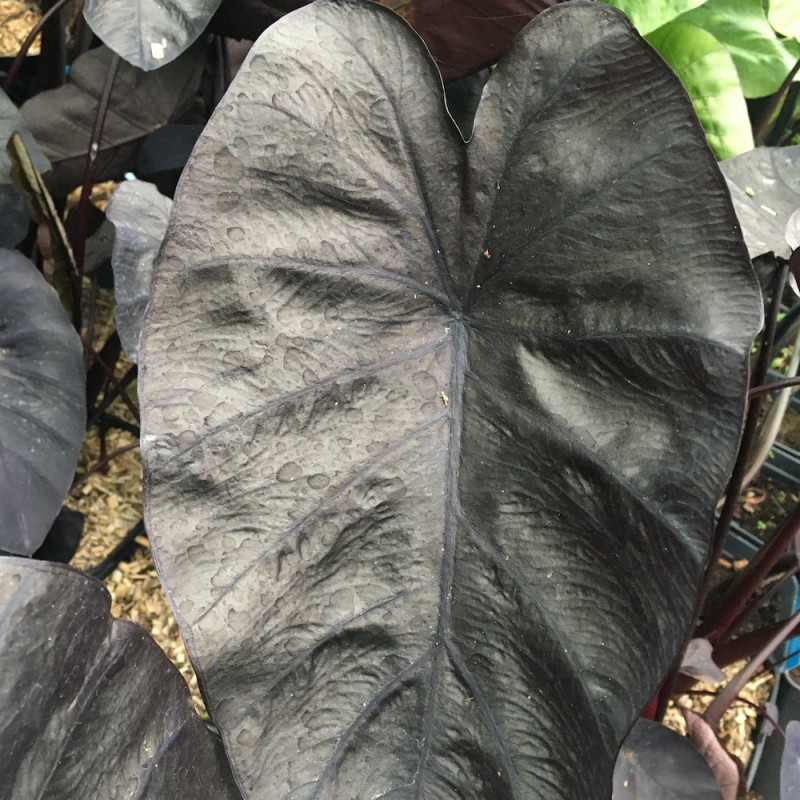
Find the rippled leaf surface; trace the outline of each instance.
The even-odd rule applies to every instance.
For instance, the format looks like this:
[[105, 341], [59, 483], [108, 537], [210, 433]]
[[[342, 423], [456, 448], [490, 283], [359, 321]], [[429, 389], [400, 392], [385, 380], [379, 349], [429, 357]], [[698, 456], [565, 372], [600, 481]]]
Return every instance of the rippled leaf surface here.
[[15, 251], [0, 249], [0, 549], [16, 554], [30, 555], [41, 545], [58, 513], [71, 483], [85, 427], [85, 377], [80, 342], [54, 291], [31, 262]]
[[141, 342], [148, 524], [158, 563], [243, 788], [252, 798], [487, 798], [552, 800], [609, 798], [616, 749], [676, 655], [692, 613], [710, 537], [713, 506], [725, 483], [739, 435], [749, 345], [760, 320], [758, 295], [723, 181], [681, 86], [615, 9], [586, 3], [557, 6], [529, 25], [487, 84], [468, 147], [445, 111], [438, 74], [418, 40], [395, 16], [367, 2], [327, 0], [277, 22], [257, 44], [197, 145], [179, 189]]
[[240, 798], [220, 745], [193, 710], [187, 686], [179, 673], [140, 625], [109, 616], [110, 598], [102, 583], [68, 567], [14, 558], [0, 558], [0, 698], [3, 710], [0, 720], [0, 744], [4, 757], [0, 780], [0, 797], [69, 800], [77, 798], [145, 798], [149, 800], [193, 800], [200, 797], [230, 800]]

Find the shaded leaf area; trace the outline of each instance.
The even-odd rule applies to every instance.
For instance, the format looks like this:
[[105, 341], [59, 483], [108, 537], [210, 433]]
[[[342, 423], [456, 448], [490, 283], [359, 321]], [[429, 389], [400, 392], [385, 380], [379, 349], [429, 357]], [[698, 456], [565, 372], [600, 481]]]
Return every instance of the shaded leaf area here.
[[[439, 66], [443, 79], [447, 81], [466, 76], [497, 61], [500, 56], [507, 51], [516, 35], [540, 12], [556, 4], [561, 0], [376, 0], [383, 5], [395, 11], [407, 20], [424, 41]], [[270, 25], [286, 13], [306, 5], [309, 0], [223, 0], [209, 27], [216, 32], [229, 36], [254, 40]]]
[[239, 797], [219, 741], [192, 710], [189, 691], [180, 674], [144, 630], [133, 622], [110, 617], [110, 596], [101, 582], [66, 566], [5, 557], [0, 559], [0, 694], [5, 712], [0, 719], [0, 743], [5, 757], [0, 779], [0, 796], [7, 798], [45, 797], [49, 800], [130, 797], [152, 800], [195, 800], [200, 797], [234, 800]]
[[112, 259], [116, 305], [114, 316], [123, 349], [131, 361], [138, 364], [139, 338], [144, 313], [150, 294], [154, 262], [165, 234], [172, 201], [160, 194], [154, 185], [143, 181], [125, 181], [115, 191], [108, 203], [107, 218], [115, 225], [115, 233]]
[[29, 555], [39, 547], [60, 510], [72, 480], [86, 421], [84, 372], [80, 342], [54, 291], [30, 262], [16, 251], [0, 250], [0, 296], [9, 300], [0, 304], [0, 504], [0, 549], [16, 554]]
[[790, 218], [800, 205], [800, 146], [785, 147], [761, 147], [722, 162], [720, 166], [726, 178], [739, 222], [751, 257], [772, 251], [779, 256], [788, 257], [792, 251], [785, 239], [787, 225]]
[[758, 295], [723, 181], [680, 84], [613, 8], [580, 2], [546, 11], [524, 32], [487, 84], [468, 147], [445, 111], [438, 73], [417, 39], [394, 15], [366, 2], [318, 3], [274, 25], [255, 47], [198, 143], [182, 180], [145, 321], [141, 383], [147, 519], [157, 561], [245, 794], [255, 798], [608, 798], [617, 748], [674, 658], [690, 620], [709, 543], [713, 506], [725, 482], [738, 440], [749, 347], [760, 320]]
[[201, 34], [220, 4], [220, 0], [86, 0], [82, 9], [87, 22], [102, 42], [132, 65], [146, 71], [158, 69], [171, 62], [184, 52]]
[[713, 773], [703, 757], [689, 739], [658, 723], [639, 719], [635, 724], [622, 745], [614, 771], [612, 800], [722, 800], [722, 794]]
[[[177, 120], [194, 108], [205, 61], [205, 44], [202, 40], [173, 62], [154, 72], [145, 72], [125, 62], [120, 63], [111, 94], [109, 108], [95, 165], [95, 181], [119, 178], [134, 165], [141, 142], [149, 133], [168, 122]], [[78, 57], [70, 69], [70, 82], [58, 88], [40, 93], [26, 102], [21, 109], [23, 119], [52, 163], [54, 169], [44, 178], [52, 195], [63, 195], [82, 184], [87, 152], [102, 90], [114, 53], [109, 47], [101, 46]]]

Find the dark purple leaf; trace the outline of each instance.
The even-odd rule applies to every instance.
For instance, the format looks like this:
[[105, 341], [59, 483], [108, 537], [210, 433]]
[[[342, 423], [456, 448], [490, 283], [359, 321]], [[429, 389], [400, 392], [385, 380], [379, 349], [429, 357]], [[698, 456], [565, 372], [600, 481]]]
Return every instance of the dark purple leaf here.
[[72, 480], [86, 421], [84, 374], [81, 344], [54, 291], [30, 262], [16, 251], [0, 250], [0, 549], [16, 554], [30, 555], [40, 546], [59, 511]]
[[[119, 64], [95, 166], [95, 181], [117, 178], [133, 167], [142, 140], [153, 130], [180, 117], [194, 106], [203, 71], [206, 46], [199, 42], [176, 60], [155, 72], [147, 73], [125, 62]], [[44, 179], [53, 195], [63, 195], [82, 184], [85, 162], [100, 98], [113, 55], [109, 47], [99, 47], [77, 57], [70, 71], [70, 82], [58, 88], [38, 94], [21, 107], [22, 116], [54, 168]]]
[[781, 764], [780, 787], [780, 800], [795, 800], [800, 794], [800, 720], [791, 720], [785, 730], [786, 736]]
[[250, 798], [398, 798], [608, 799], [617, 748], [674, 659], [691, 618], [710, 540], [713, 509], [731, 467], [739, 435], [750, 343], [760, 323], [759, 297], [722, 177], [678, 81], [614, 9], [590, 2], [558, 7], [537, 17], [487, 83], [468, 147], [445, 111], [439, 75], [419, 41], [395, 16], [370, 3], [327, 0], [277, 22], [258, 43], [196, 146], [181, 182], [144, 330], [141, 384], [148, 526], [161, 571], [241, 784]]
[[724, 800], [720, 789], [708, 764], [689, 739], [658, 723], [639, 719], [634, 725], [621, 747], [614, 771], [612, 800]]
[[111, 49], [132, 65], [146, 71], [158, 69], [171, 62], [184, 52], [201, 34], [220, 4], [220, 0], [85, 0], [83, 12], [87, 22], [96, 35]]
[[[375, 0], [404, 17], [424, 41], [438, 65], [445, 81], [466, 76], [492, 64], [509, 49], [513, 40], [532, 18], [561, 0]], [[256, 39], [273, 23], [282, 16], [307, 4], [310, 0], [223, 0], [210, 23], [210, 30], [239, 39]]]
[[15, 558], [0, 558], [0, 703], [0, 747], [3, 753], [3, 768], [0, 772], [0, 797], [75, 800], [79, 798], [140, 798], [150, 800], [235, 800], [239, 797], [221, 746], [192, 709], [188, 688], [176, 669], [140, 625], [109, 616], [110, 598], [103, 584], [69, 567]]

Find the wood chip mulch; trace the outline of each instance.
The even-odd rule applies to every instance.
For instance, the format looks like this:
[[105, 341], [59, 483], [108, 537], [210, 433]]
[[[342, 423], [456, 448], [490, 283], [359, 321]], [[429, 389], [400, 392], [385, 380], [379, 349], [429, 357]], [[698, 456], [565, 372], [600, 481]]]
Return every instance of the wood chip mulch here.
[[[40, 19], [41, 14], [28, 3], [24, 3], [19, 0], [0, 0], [0, 56], [16, 56], [29, 33]], [[41, 36], [37, 36], [28, 52], [29, 55], [36, 55], [40, 53]]]

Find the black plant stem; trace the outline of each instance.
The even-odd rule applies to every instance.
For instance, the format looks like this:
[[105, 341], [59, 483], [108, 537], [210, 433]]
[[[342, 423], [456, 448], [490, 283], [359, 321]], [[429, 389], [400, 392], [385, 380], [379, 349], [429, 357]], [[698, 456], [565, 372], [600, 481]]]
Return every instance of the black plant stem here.
[[42, 43], [38, 74], [38, 85], [40, 90], [46, 90], [56, 88], [65, 83], [67, 58], [67, 49], [65, 33], [65, 18], [63, 6], [59, 0], [41, 0], [41, 9], [45, 14], [54, 5], [59, 5], [58, 13], [50, 18], [42, 30]]
[[737, 574], [720, 600], [718, 606], [719, 611], [708, 620], [704, 620], [701, 632], [713, 644], [723, 640], [744, 609], [749, 599], [757, 590], [800, 531], [800, 503], [798, 503], [788, 518], [768, 541], [763, 545], [745, 568]]
[[[756, 395], [749, 403], [743, 434], [736, 462], [728, 485], [724, 502], [715, 531], [713, 544], [704, 579], [700, 598], [701, 606], [710, 591], [714, 568], [722, 552], [727, 534], [734, 514], [748, 466], [748, 458], [756, 436], [764, 395]], [[788, 264], [782, 264], [766, 318], [757, 363], [751, 383], [757, 386], [766, 385], [780, 304], [788, 274]]]
[[766, 130], [769, 124], [770, 119], [792, 84], [794, 77], [800, 69], [800, 60], [798, 60], [768, 104], [755, 126], [753, 131], [755, 144], [762, 144], [766, 134]]
[[790, 635], [800, 624], [800, 611], [797, 611], [755, 657], [729, 681], [703, 715], [708, 723], [716, 730], [723, 715], [742, 690], [758, 671], [762, 669], [764, 663], [769, 657]]
[[89, 418], [92, 414], [98, 397], [107, 381], [108, 374], [113, 372], [121, 352], [121, 345], [118, 333], [115, 329], [109, 336], [98, 355], [94, 360], [87, 373], [86, 406]]
[[128, 559], [133, 553], [137, 547], [136, 538], [145, 534], [144, 520], [140, 520], [136, 525], [127, 532], [125, 536], [113, 550], [100, 562], [89, 570], [89, 573], [95, 577], [102, 580], [109, 576], [121, 561]]
[[[98, 421], [116, 398], [120, 396], [120, 392], [115, 388], [110, 389], [112, 390], [107, 391], [99, 405], [91, 414], [88, 421], [87, 426], [90, 426]], [[130, 383], [138, 377], [138, 369], [137, 365], [133, 365], [118, 382], [119, 390], [125, 391]]]
[[[120, 61], [120, 57], [114, 53], [106, 78], [98, 106], [85, 163], [84, 176], [78, 207], [75, 238], [73, 242], [73, 253], [78, 274], [79, 294], [82, 294], [82, 281], [88, 232], [88, 221], [92, 187], [94, 183], [95, 166], [114, 82]], [[73, 319], [77, 331], [81, 329], [81, 305], [79, 301], [73, 309]]]
[[800, 386], [800, 376], [796, 376], [767, 384], [755, 386], [749, 390], [748, 395], [749, 399], [762, 395], [768, 394], [789, 388]]
[[47, 22], [65, 6], [69, 0], [58, 0], [41, 18], [32, 29], [16, 56], [3, 82], [2, 87], [5, 92], [8, 93], [25, 59], [35, 39]]
[[780, 578], [772, 582], [767, 591], [761, 593], [750, 602], [746, 606], [738, 616], [733, 621], [726, 632], [722, 635], [717, 644], [719, 644], [729, 641], [734, 633], [759, 609], [768, 604], [784, 586], [788, 582], [800, 571], [800, 564], [794, 564], [796, 565], [782, 574]]
[[100, 356], [89, 343], [84, 340], [82, 342], [83, 346], [89, 353], [96, 363], [105, 374], [109, 382], [116, 390], [138, 423], [139, 421], [139, 414], [138, 410], [121, 386], [119, 381], [111, 370], [103, 361]]
[[134, 442], [116, 449], [107, 454], [97, 462], [85, 473], [75, 478], [70, 488], [70, 492], [85, 482], [89, 477], [97, 472], [102, 470], [115, 458], [131, 450], [139, 447], [139, 442]]

